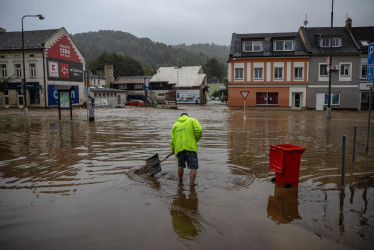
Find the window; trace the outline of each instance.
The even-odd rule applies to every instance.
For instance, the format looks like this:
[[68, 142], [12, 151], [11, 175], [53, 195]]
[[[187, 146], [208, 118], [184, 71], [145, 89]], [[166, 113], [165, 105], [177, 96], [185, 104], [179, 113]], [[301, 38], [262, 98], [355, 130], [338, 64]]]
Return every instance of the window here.
[[134, 87], [134, 89], [143, 89], [143, 84], [135, 84]]
[[235, 68], [235, 79], [243, 79], [243, 68]]
[[259, 105], [278, 105], [278, 93], [266, 92], [257, 92], [256, 95], [256, 104]]
[[320, 46], [323, 47], [329, 47], [329, 43], [330, 39], [328, 38], [321, 38], [320, 42]]
[[258, 52], [263, 51], [263, 42], [261, 41], [244, 41], [243, 44], [243, 51], [246, 52]]
[[259, 79], [263, 79], [263, 68], [254, 68], [254, 79], [259, 80]]
[[303, 78], [303, 67], [295, 67], [294, 72], [294, 79], [297, 80], [302, 80]]
[[281, 67], [275, 67], [274, 70], [274, 79], [277, 80], [282, 80], [283, 78], [283, 68]]
[[30, 77], [36, 77], [36, 68], [34, 63], [32, 64], [30, 64]]
[[277, 51], [293, 51], [294, 49], [294, 41], [292, 40], [276, 40], [278, 41], [274, 41], [274, 50]]
[[327, 68], [327, 64], [320, 64], [320, 68], [319, 72], [320, 76], [328, 76]]
[[360, 41], [363, 47], [364, 46], [368, 46], [369, 45], [368, 41], [364, 40]]
[[335, 38], [337, 37], [333, 38], [332, 39], [332, 47], [341, 47], [341, 38]]
[[[340, 105], [340, 93], [331, 93], [331, 100], [330, 104], [333, 105]], [[325, 99], [324, 104], [327, 105], [328, 105], [328, 99], [329, 101], [328, 94], [329, 93], [325, 93]]]
[[2, 64], [1, 67], [1, 77], [5, 77], [3, 78], [7, 77], [7, 71], [6, 64]]
[[361, 78], [366, 78], [367, 76], [367, 65], [363, 64], [362, 66], [361, 64]]
[[22, 73], [21, 64], [17, 64], [15, 65], [16, 69], [16, 76], [17, 78], [21, 78], [22, 77]]
[[341, 64], [340, 67], [340, 76], [350, 76], [350, 64]]
[[[339, 37], [333, 37], [332, 40], [332, 47], [341, 47], [342, 45], [342, 39]], [[326, 38], [321, 38], [320, 41], [320, 47], [330, 47], [330, 38], [328, 38], [324, 37]]]

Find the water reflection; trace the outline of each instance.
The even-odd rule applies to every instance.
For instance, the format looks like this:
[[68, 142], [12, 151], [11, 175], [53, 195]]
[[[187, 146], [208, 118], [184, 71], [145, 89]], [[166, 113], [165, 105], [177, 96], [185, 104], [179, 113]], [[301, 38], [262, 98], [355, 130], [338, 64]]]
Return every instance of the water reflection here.
[[274, 195], [270, 195], [268, 198], [267, 211], [267, 216], [273, 221], [277, 224], [287, 224], [292, 222], [295, 220], [300, 220], [302, 219], [299, 213], [298, 189], [298, 187], [285, 188], [277, 183], [275, 183], [274, 188]]
[[[95, 123], [85, 122], [86, 110], [81, 111], [81, 120], [66, 123], [38, 121], [0, 123], [0, 211], [2, 215], [0, 226], [12, 243], [23, 242], [25, 246], [38, 243], [33, 241], [45, 227], [50, 228], [69, 217], [82, 227], [70, 227], [63, 231], [71, 233], [70, 246], [85, 241], [84, 235], [92, 235], [111, 240], [116, 233], [130, 235], [127, 244], [135, 248], [138, 240], [144, 242], [144, 225], [161, 229], [150, 236], [156, 246], [168, 239], [169, 248], [178, 249], [180, 243], [199, 244], [216, 240], [225, 248], [232, 248], [232, 238], [242, 243], [237, 248], [242, 250], [247, 242], [247, 228], [258, 225], [255, 234], [264, 235], [270, 230], [279, 230], [282, 224], [291, 223], [294, 231], [305, 231], [340, 244], [363, 249], [372, 249], [374, 240], [374, 209], [373, 204], [374, 170], [374, 150], [365, 153], [367, 116], [359, 112], [336, 112], [332, 121], [326, 121], [324, 112], [303, 111], [297, 112], [278, 110], [274, 111], [248, 110], [244, 122], [242, 109], [233, 109], [222, 106], [187, 106], [181, 108], [200, 121], [204, 129], [204, 135], [199, 145], [199, 162], [201, 166], [197, 177], [199, 185], [197, 191], [177, 187], [178, 180], [175, 169], [175, 159], [164, 162], [163, 170], [158, 178], [144, 180], [132, 178], [125, 174], [127, 170], [144, 164], [146, 159], [156, 153], [166, 156], [170, 150], [169, 143], [171, 126], [180, 114], [181, 110], [133, 109], [98, 109]], [[308, 148], [301, 158], [299, 188], [284, 189], [269, 182], [275, 174], [269, 168], [269, 145], [290, 143]], [[347, 134], [347, 169], [345, 195], [340, 195], [341, 137]], [[353, 130], [354, 125], [358, 126], [356, 164], [352, 167], [349, 151], [352, 145], [352, 139], [349, 135]], [[257, 207], [256, 221], [248, 219], [248, 227], [240, 226], [248, 211], [247, 202]], [[61, 233], [57, 230], [45, 230], [46, 241], [51, 242]], [[42, 120], [47, 112], [56, 117], [55, 110], [34, 110], [30, 115], [39, 115]], [[96, 231], [107, 221], [112, 231]], [[260, 237], [255, 242], [258, 247], [268, 240]], [[64, 214], [64, 218], [55, 210], [63, 205]], [[124, 223], [117, 227], [112, 227], [121, 217]], [[283, 230], [278, 237], [292, 237]], [[28, 223], [36, 218], [44, 223]], [[7, 113], [2, 110], [0, 120]], [[77, 219], [75, 211], [82, 211]], [[369, 149], [374, 149], [373, 139]], [[373, 130], [369, 138], [374, 138]], [[126, 223], [132, 225], [124, 229]], [[117, 241], [123, 240], [122, 234]], [[21, 109], [19, 116], [24, 116]]]
[[180, 239], [192, 240], [196, 239], [202, 230], [202, 226], [200, 222], [200, 215], [198, 209], [198, 197], [194, 187], [191, 187], [189, 191], [184, 189], [183, 184], [180, 183], [178, 186], [177, 193], [174, 197], [170, 209], [170, 214], [172, 218], [172, 225], [175, 232]]

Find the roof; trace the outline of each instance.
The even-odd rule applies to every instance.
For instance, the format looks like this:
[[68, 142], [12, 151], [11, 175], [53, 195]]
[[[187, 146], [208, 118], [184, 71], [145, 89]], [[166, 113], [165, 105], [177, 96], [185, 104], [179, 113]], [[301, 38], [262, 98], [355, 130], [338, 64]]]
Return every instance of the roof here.
[[[286, 32], [284, 33], [259, 33], [239, 34], [233, 33], [232, 36], [230, 51], [230, 57], [275, 57], [298, 56], [306, 56], [307, 54], [305, 47], [298, 32]], [[295, 45], [294, 51], [273, 51], [273, 41], [276, 40], [283, 40], [281, 39], [293, 40], [295, 41], [294, 45]], [[252, 40], [263, 40], [263, 51], [259, 52], [246, 52], [242, 51], [242, 41], [249, 41]]]
[[374, 42], [374, 27], [352, 27], [352, 29], [351, 31], [358, 45], [361, 49], [362, 53], [367, 54], [368, 54], [368, 46], [363, 45], [361, 42], [363, 41], [367, 41], [368, 43], [369, 44]]
[[144, 82], [144, 78], [146, 78], [150, 79], [152, 77], [150, 76], [129, 76], [125, 77], [121, 76], [117, 78], [112, 84], [137, 84], [139, 83], [143, 84]]
[[125, 90], [114, 89], [110, 88], [100, 88], [91, 86], [90, 89], [90, 91], [95, 92], [125, 92]]
[[204, 82], [205, 77], [206, 79], [206, 74], [204, 74], [201, 66], [186, 66], [181, 68], [171, 67], [160, 67], [157, 72], [152, 78], [150, 82], [166, 82], [169, 84], [177, 84], [178, 82], [178, 87], [200, 87]]
[[[324, 37], [330, 37], [331, 29], [330, 27], [310, 27], [312, 28], [301, 27], [300, 30], [303, 35], [303, 38], [305, 41], [306, 48], [309, 54], [316, 55], [330, 55], [330, 47], [320, 47], [320, 39]], [[337, 55], [355, 55], [360, 54], [359, 50], [350, 34], [345, 27], [333, 27], [332, 37], [342, 37], [342, 47], [332, 47], [332, 54]]]
[[[43, 49], [45, 44], [55, 33], [59, 31], [59, 29], [52, 29], [50, 30], [24, 31], [24, 41], [25, 49]], [[22, 31], [16, 32], [0, 32], [0, 51], [9, 50], [22, 50]]]

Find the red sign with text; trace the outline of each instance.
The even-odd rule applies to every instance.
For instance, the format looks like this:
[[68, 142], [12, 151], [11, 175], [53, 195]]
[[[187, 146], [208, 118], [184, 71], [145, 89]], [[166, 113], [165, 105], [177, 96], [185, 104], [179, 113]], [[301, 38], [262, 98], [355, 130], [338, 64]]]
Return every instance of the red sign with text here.
[[82, 63], [72, 44], [69, 39], [67, 35], [64, 35], [54, 43], [51, 47], [47, 49], [47, 57], [52, 58], [64, 60], [74, 62]]

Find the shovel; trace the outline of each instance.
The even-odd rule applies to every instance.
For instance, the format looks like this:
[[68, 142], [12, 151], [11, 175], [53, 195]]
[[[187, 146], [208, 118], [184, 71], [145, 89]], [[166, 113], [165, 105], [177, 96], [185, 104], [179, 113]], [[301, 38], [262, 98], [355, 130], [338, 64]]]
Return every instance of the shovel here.
[[162, 160], [160, 162], [159, 157], [157, 153], [156, 154], [146, 160], [146, 165], [143, 167], [134, 171], [134, 173], [142, 175], [145, 174], [151, 177], [155, 175], [160, 172], [161, 172], [161, 162], [165, 161], [166, 159], [170, 157], [173, 153], [171, 153]]

